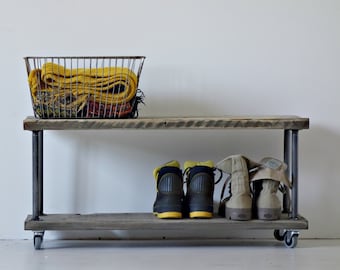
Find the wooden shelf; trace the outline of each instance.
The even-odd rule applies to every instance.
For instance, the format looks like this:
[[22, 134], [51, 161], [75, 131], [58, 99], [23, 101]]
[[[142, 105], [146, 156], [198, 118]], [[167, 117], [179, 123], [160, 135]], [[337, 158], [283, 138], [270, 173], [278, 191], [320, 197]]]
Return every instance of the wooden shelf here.
[[[32, 215], [27, 216], [24, 229], [34, 231], [34, 245], [36, 249], [40, 249], [44, 231], [49, 230], [169, 230], [193, 230], [200, 229], [209, 231], [238, 230], [260, 230], [273, 229], [275, 238], [281, 240], [281, 235], [275, 236], [275, 232], [280, 234], [280, 230], [284, 230], [284, 240], [287, 247], [295, 247], [297, 243], [298, 230], [308, 229], [308, 221], [298, 214], [298, 134], [300, 130], [309, 128], [309, 118], [294, 116], [228, 116], [214, 117], [207, 116], [203, 117], [142, 117], [135, 119], [40, 119], [33, 117], [27, 117], [23, 122], [24, 130], [32, 131], [33, 181], [33, 208]], [[51, 214], [43, 215], [43, 130], [111, 130], [109, 129], [166, 130], [182, 130], [186, 129], [199, 130], [265, 129], [284, 130], [283, 143], [284, 160], [290, 167], [288, 172], [292, 182], [291, 197], [287, 196], [283, 198], [284, 205], [291, 205], [290, 213], [295, 219], [289, 218], [287, 214], [282, 216], [280, 220], [270, 221], [259, 220], [241, 221], [228, 220], [217, 216], [211, 219], [159, 219], [150, 213], [67, 214]]]
[[37, 130], [71, 130], [102, 129], [239, 129], [290, 129], [294, 130], [307, 129], [309, 128], [309, 119], [295, 116], [224, 116], [222, 117], [162, 117], [152, 118], [154, 117], [131, 119], [40, 119], [32, 117], [28, 117], [23, 121], [24, 129], [32, 131]]
[[151, 213], [117, 213], [113, 214], [50, 214], [39, 217], [39, 220], [31, 220], [31, 215], [28, 216], [25, 222], [25, 230], [39, 231], [50, 230], [190, 230], [195, 229], [214, 230], [245, 229], [249, 230], [258, 229], [308, 229], [308, 222], [305, 218], [301, 217], [297, 219], [289, 219], [287, 215], [283, 215], [280, 220], [270, 221], [259, 220], [241, 221], [233, 221], [217, 216], [211, 219], [191, 219], [187, 218], [181, 219], [159, 219]]

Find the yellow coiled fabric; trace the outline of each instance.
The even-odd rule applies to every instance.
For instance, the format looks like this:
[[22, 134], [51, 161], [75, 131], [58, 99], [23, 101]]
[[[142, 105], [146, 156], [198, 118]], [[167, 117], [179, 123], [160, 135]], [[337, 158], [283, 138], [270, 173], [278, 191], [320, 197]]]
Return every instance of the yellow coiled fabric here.
[[63, 66], [48, 62], [43, 65], [40, 69], [35, 69], [30, 72], [28, 80], [31, 91], [34, 104], [55, 105], [59, 106], [65, 109], [74, 109], [78, 111], [82, 108], [89, 99], [95, 102], [108, 105], [118, 105], [125, 104], [135, 97], [137, 89], [137, 77], [134, 72], [127, 68], [121, 67], [85, 68], [67, 69]]

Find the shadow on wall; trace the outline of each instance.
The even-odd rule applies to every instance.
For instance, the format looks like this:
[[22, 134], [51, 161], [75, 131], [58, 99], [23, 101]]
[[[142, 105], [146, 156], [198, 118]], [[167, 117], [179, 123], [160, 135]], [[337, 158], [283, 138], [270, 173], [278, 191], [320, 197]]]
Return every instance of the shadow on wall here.
[[140, 115], [147, 116], [202, 116], [207, 115], [212, 116], [217, 115], [221, 115], [221, 108], [216, 107], [216, 103], [220, 98], [219, 94], [221, 90], [227, 88], [225, 77], [225, 70], [221, 69], [217, 69], [212, 75], [208, 73], [206, 66], [202, 66], [202, 60], [197, 57], [196, 62], [187, 63], [183, 61], [177, 65], [157, 66], [148, 65], [143, 71], [140, 87], [145, 94], [145, 106], [140, 106]]
[[[197, 62], [184, 63], [182, 62], [176, 66], [156, 67], [148, 65], [142, 73], [140, 88], [145, 94], [145, 106], [140, 106], [140, 115], [149, 116], [204, 116], [202, 115], [216, 116], [238, 114], [266, 114], [271, 115], [273, 110], [282, 109], [286, 108], [285, 103], [270, 102], [270, 100], [276, 101], [278, 97], [276, 92], [272, 91], [268, 93], [265, 88], [259, 86], [257, 88], [244, 82], [244, 78], [235, 77], [233, 66], [225, 65], [217, 59], [204, 59], [206, 64], [202, 65], [202, 59], [196, 58]], [[268, 102], [263, 106], [264, 100]]]
[[[336, 206], [340, 205], [339, 189], [340, 191], [339, 170], [340, 160], [339, 156], [340, 150], [340, 134], [324, 126], [318, 125], [311, 125], [310, 130], [300, 132], [300, 147], [299, 170], [300, 181], [299, 184], [300, 212], [309, 220], [310, 228], [304, 235], [315, 238], [340, 238], [340, 229], [338, 225], [340, 222], [340, 208]], [[322, 227], [322, 234], [320, 232]]]

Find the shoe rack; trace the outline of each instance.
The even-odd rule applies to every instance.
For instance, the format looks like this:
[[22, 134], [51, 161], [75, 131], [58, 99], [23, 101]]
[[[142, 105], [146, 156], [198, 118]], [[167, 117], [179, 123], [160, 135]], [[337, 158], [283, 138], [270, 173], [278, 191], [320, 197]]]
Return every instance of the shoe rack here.
[[[298, 212], [298, 131], [309, 128], [309, 119], [296, 116], [248, 116], [224, 116], [222, 117], [185, 117], [153, 118], [121, 119], [39, 119], [32, 117], [27, 117], [23, 122], [24, 130], [32, 131], [32, 196], [33, 200], [32, 213], [25, 219], [25, 230], [33, 231], [33, 242], [35, 250], [41, 248], [45, 231], [51, 230], [55, 231], [70, 230], [157, 230], [189, 230], [193, 228], [208, 230], [230, 230], [234, 229], [241, 230], [273, 230], [275, 240], [283, 241], [286, 247], [293, 248], [297, 245], [299, 230], [308, 230], [308, 221]], [[45, 131], [62, 130], [94, 130], [100, 130], [132, 129], [166, 130], [173, 129], [208, 130], [225, 130], [236, 129], [249, 130], [253, 129], [278, 130], [283, 130], [283, 152], [284, 160], [288, 167], [287, 173], [292, 182], [292, 190], [286, 190], [286, 194], [283, 198], [283, 212], [280, 220], [268, 221], [259, 220], [241, 221], [234, 221], [216, 216], [210, 219], [189, 219], [167, 220], [156, 218], [150, 213], [76, 214], [48, 214], [43, 211], [43, 135]]]

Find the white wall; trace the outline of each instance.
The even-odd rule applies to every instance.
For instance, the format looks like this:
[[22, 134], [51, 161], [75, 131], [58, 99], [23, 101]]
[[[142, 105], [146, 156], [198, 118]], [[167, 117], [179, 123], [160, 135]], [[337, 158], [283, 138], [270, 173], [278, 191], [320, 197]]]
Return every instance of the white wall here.
[[[178, 115], [287, 114], [311, 117], [311, 129], [300, 133], [300, 198], [300, 213], [310, 221], [310, 230], [303, 232], [303, 237], [340, 237], [340, 184], [339, 173], [340, 127], [339, 123], [340, 77], [340, 2], [335, 0], [257, 0], [225, 1], [175, 0], [171, 1], [105, 0], [90, 1], [86, 0], [14, 0], [3, 3], [0, 13], [1, 48], [0, 53], [1, 102], [0, 113], [2, 126], [0, 167], [1, 171], [0, 192], [0, 238], [30, 238], [32, 233], [23, 231], [23, 221], [31, 210], [31, 134], [22, 129], [22, 120], [32, 113], [24, 64], [22, 57], [30, 55], [147, 55], [140, 86], [146, 95], [146, 106], [139, 112], [143, 116]], [[210, 159], [217, 161], [230, 154], [243, 153], [256, 160], [268, 155], [282, 158], [282, 132], [252, 131], [211, 132], [167, 131], [116, 131], [112, 132], [45, 132], [45, 212], [78, 212], [151, 211], [155, 193], [152, 168], [171, 159], [177, 159], [182, 163], [188, 159], [201, 160]]]

